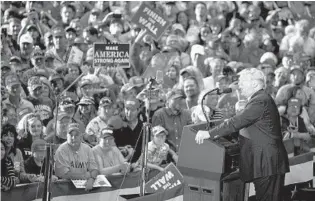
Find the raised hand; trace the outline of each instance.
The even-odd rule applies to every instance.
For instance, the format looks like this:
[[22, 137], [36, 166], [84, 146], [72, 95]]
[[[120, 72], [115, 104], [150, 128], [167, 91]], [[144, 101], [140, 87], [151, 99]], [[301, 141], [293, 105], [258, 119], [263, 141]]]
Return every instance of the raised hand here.
[[135, 40], [135, 42], [139, 43], [140, 41], [141, 43], [142, 38], [143, 38], [147, 31], [146, 29], [141, 29], [141, 30]]

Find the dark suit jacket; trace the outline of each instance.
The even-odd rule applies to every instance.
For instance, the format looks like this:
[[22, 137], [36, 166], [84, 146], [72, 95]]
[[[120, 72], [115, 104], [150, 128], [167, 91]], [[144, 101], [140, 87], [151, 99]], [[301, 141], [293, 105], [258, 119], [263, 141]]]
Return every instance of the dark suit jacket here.
[[240, 145], [241, 149], [240, 158], [240, 175], [242, 180], [246, 181], [250, 181], [257, 178], [278, 174], [283, 174], [289, 171], [288, 155], [285, 149], [282, 139], [280, 120], [280, 116], [274, 101], [264, 90], [260, 90], [253, 95], [242, 112], [224, 122], [210, 131], [210, 135], [213, 137], [216, 135], [224, 136], [237, 131], [249, 133], [250, 139], [240, 136]]

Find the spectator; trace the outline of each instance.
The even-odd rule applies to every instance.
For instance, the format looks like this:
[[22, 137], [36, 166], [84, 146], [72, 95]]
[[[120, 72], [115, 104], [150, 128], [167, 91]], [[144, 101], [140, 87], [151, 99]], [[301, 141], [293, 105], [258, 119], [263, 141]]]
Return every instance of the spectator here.
[[96, 112], [94, 100], [90, 98], [86, 97], [82, 97], [80, 101], [77, 105], [78, 105], [78, 108], [75, 114], [74, 118], [78, 119], [83, 122], [84, 127], [86, 127], [90, 121], [96, 117]]
[[82, 33], [82, 25], [80, 24], [80, 20], [77, 18], [73, 19], [70, 23], [69, 27], [73, 28], [74, 29], [75, 29], [77, 35], [80, 36]]
[[169, 66], [164, 77], [164, 84], [163, 88], [168, 88], [170, 89], [174, 87], [179, 80], [179, 68], [174, 61], [171, 60], [169, 64], [167, 65]]
[[73, 45], [74, 41], [77, 36], [76, 31], [75, 29], [71, 27], [68, 27], [65, 29], [66, 33], [66, 38], [69, 42], [69, 45]]
[[[142, 135], [143, 122], [139, 119], [140, 107], [140, 101], [134, 98], [129, 98], [124, 101], [124, 112], [125, 116], [123, 119], [124, 121], [121, 126], [117, 127], [115, 127], [113, 135], [114, 136], [116, 145], [121, 149], [123, 147], [127, 148], [128, 152], [129, 152], [128, 155], [132, 155], [133, 156], [130, 161], [132, 163], [136, 162], [139, 158], [141, 154], [142, 150]], [[111, 118], [109, 122], [109, 126], [110, 124], [111, 126], [115, 119]]]
[[204, 85], [203, 76], [200, 70], [197, 68], [193, 66], [187, 66], [187, 67], [181, 70], [180, 73], [179, 81], [177, 85], [175, 85], [176, 90], [177, 89], [184, 90], [184, 82], [185, 78], [190, 77], [190, 76], [195, 77], [198, 82], [199, 89], [202, 90], [204, 89], [206, 85]]
[[[45, 178], [44, 173], [45, 175], [46, 153], [46, 142], [43, 140], [38, 139], [33, 142], [31, 148], [32, 156], [28, 158], [25, 162], [24, 167], [25, 165], [25, 172], [27, 173], [28, 181], [29, 182], [33, 183], [34, 182], [44, 182]], [[51, 179], [53, 183], [59, 179], [54, 175], [52, 175]]]
[[20, 121], [17, 126], [18, 137], [19, 141], [18, 142], [18, 146], [23, 153], [24, 158], [30, 156], [31, 146], [33, 142], [37, 139], [43, 139], [44, 137], [44, 133], [43, 124], [39, 115], [34, 113], [30, 113], [32, 114], [25, 115]]
[[300, 86], [306, 95], [306, 102], [310, 105], [308, 106], [313, 107], [314, 97], [314, 92], [309, 88], [304, 85], [304, 73], [302, 69], [298, 66], [293, 66], [291, 69], [291, 84], [288, 84], [281, 87], [278, 91], [275, 99], [276, 101], [276, 103], [282, 103], [284, 99], [285, 100], [288, 100], [288, 95], [289, 95], [287, 91], [290, 87], [295, 86]]
[[182, 131], [183, 127], [192, 123], [191, 116], [190, 112], [188, 110], [182, 109], [181, 104], [184, 97], [184, 96], [181, 91], [175, 90], [173, 90], [167, 94], [166, 101], [167, 99], [166, 107], [164, 107], [155, 112], [154, 117], [153, 115], [152, 125], [155, 126], [160, 125], [166, 129], [169, 133], [167, 140], [167, 143], [171, 144], [171, 148], [176, 152], [178, 151], [181, 139]]
[[109, 119], [113, 114], [113, 102], [107, 97], [105, 97], [100, 100], [98, 111], [98, 116], [91, 120], [87, 126], [85, 131], [84, 140], [94, 146], [97, 144], [97, 136], [99, 136], [102, 129], [106, 127], [107, 126], [107, 122]]
[[283, 56], [287, 51], [288, 51], [290, 50], [290, 46], [289, 41], [293, 42], [297, 42], [301, 45], [303, 46], [302, 51], [312, 58], [314, 58], [315, 52], [315, 41], [311, 38], [308, 36], [309, 30], [309, 21], [305, 19], [298, 21], [295, 26], [295, 33], [285, 40], [281, 42], [280, 50]]
[[39, 76], [39, 78], [42, 83], [42, 96], [44, 99], [47, 98], [51, 100], [53, 104], [53, 107], [55, 107], [55, 98], [49, 81], [45, 76]]
[[26, 33], [21, 36], [19, 41], [20, 51], [20, 56], [22, 60], [22, 64], [27, 66], [27, 68], [31, 68], [32, 64], [31, 66], [30, 60], [31, 54], [33, 51], [34, 46], [34, 42], [32, 38], [29, 34]]
[[210, 90], [215, 88], [216, 86], [217, 80], [219, 75], [221, 75], [225, 64], [223, 60], [219, 58], [215, 58], [211, 57], [205, 60], [205, 66], [208, 66], [211, 74], [212, 75], [203, 79], [204, 85], [205, 86], [207, 87], [205, 88]]
[[274, 86], [278, 92], [279, 88], [280, 88], [285, 85], [288, 84], [289, 78], [289, 70], [284, 67], [280, 67], [278, 68], [274, 71], [275, 75], [275, 79]]
[[260, 62], [259, 60], [264, 53], [265, 53], [264, 50], [260, 49], [259, 47], [261, 43], [261, 38], [259, 34], [255, 31], [253, 31], [245, 35], [243, 43], [244, 43], [244, 48], [241, 53], [239, 61], [246, 63], [249, 63], [255, 66], [259, 64]]
[[23, 74], [23, 78], [25, 82], [26, 83], [31, 77], [36, 75], [36, 74], [41, 72], [45, 77], [49, 77], [50, 74], [55, 74], [55, 72], [53, 69], [47, 68], [45, 66], [45, 56], [43, 51], [37, 46], [36, 46], [33, 51], [31, 55], [31, 62], [34, 67], [33, 68], [28, 70]]
[[[147, 164], [149, 168], [158, 170], [162, 172], [164, 171], [163, 164], [163, 162], [165, 163], [167, 159], [167, 155], [170, 154], [175, 162], [176, 164], [178, 160], [178, 155], [173, 151], [165, 141], [166, 141], [168, 133], [166, 129], [161, 126], [156, 126], [152, 128], [152, 139], [153, 140], [148, 143], [148, 147]], [[140, 157], [140, 159], [137, 163], [141, 166], [142, 157]], [[140, 169], [139, 166], [138, 169]]]
[[8, 94], [8, 98], [7, 98], [2, 102], [3, 106], [5, 109], [14, 111], [14, 113], [9, 116], [9, 123], [12, 125], [16, 125], [22, 118], [24, 116], [35, 111], [34, 105], [32, 103], [25, 99], [20, 97], [21, 89], [21, 84], [17, 76], [13, 74], [7, 76], [5, 81]]
[[177, 13], [176, 19], [176, 23], [178, 23], [182, 25], [185, 31], [187, 31], [189, 24], [189, 18], [186, 12], [185, 11], [181, 11]]
[[95, 28], [91, 26], [88, 26], [90, 27], [87, 27], [83, 30], [83, 34], [82, 35], [85, 42], [86, 43], [87, 43], [89, 48], [92, 48], [94, 43], [98, 41], [98, 30]]
[[115, 140], [113, 136], [113, 131], [111, 127], [108, 127], [103, 129], [98, 137], [99, 139], [99, 144], [92, 148], [93, 153], [97, 163], [100, 174], [106, 175], [110, 175], [114, 173], [120, 173], [124, 174], [128, 172], [129, 166], [122, 154], [115, 144]]
[[51, 99], [47, 97], [43, 97], [42, 95], [42, 91], [43, 85], [38, 76], [34, 76], [30, 78], [29, 77], [28, 84], [29, 97], [27, 97], [27, 100], [31, 102], [34, 106], [35, 107], [35, 111], [34, 112], [40, 115], [41, 119], [41, 120], [44, 124], [44, 126], [46, 126], [52, 117], [54, 115], [52, 114], [54, 105]]
[[66, 54], [68, 49], [68, 44], [66, 40], [66, 34], [64, 28], [63, 28], [59, 26], [55, 26], [51, 31], [53, 38], [54, 47], [46, 52], [49, 53], [52, 55], [54, 55], [54, 64], [55, 68], [62, 67], [65, 65]]
[[71, 20], [73, 20], [76, 14], [76, 10], [75, 6], [74, 6], [71, 4], [66, 3], [62, 5], [60, 11], [61, 20], [64, 28], [65, 28], [70, 25]]
[[302, 153], [309, 152], [310, 150], [308, 143], [311, 140], [310, 135], [303, 120], [300, 116], [300, 115], [302, 111], [302, 105], [300, 100], [296, 98], [291, 98], [288, 102], [287, 110], [286, 110], [285, 114], [281, 116], [282, 124], [282, 131], [284, 136], [284, 140], [292, 138], [294, 139], [294, 155], [298, 155]]
[[21, 151], [17, 146], [17, 141], [18, 141], [17, 137], [17, 133], [15, 127], [11, 125], [4, 125], [2, 128], [1, 136], [1, 140], [5, 143], [7, 156], [13, 162], [16, 180], [17, 184], [22, 182], [25, 181], [26, 177], [24, 166], [24, 162], [23, 155]]
[[198, 82], [195, 77], [186, 77], [184, 81], [184, 93], [186, 97], [186, 107], [187, 109], [191, 109], [192, 107], [197, 105], [198, 97], [200, 93], [200, 89], [198, 85]]
[[21, 29], [21, 21], [19, 19], [15, 18], [12, 18], [8, 20], [8, 25], [9, 23], [8, 30], [8, 41], [11, 41], [8, 43], [12, 45], [10, 45], [11, 52], [15, 55], [19, 53], [20, 49], [18, 42], [18, 36]]
[[57, 144], [61, 144], [65, 142], [66, 141], [67, 129], [68, 126], [72, 121], [71, 117], [65, 112], [58, 112], [56, 120], [54, 119], [48, 123], [46, 131], [46, 135], [45, 139], [48, 143], [49, 142]]
[[98, 168], [91, 148], [87, 144], [82, 143], [83, 137], [83, 133], [80, 132], [80, 124], [74, 123], [69, 125], [67, 132], [67, 142], [65, 142], [59, 146], [55, 154], [55, 166], [56, 176], [57, 176], [63, 179], [86, 179], [87, 181], [86, 186], [86, 190], [91, 190], [93, 186], [95, 180], [98, 174]]
[[15, 179], [14, 166], [11, 160], [7, 155], [6, 151], [6, 147], [5, 143], [1, 140], [1, 191], [7, 191], [11, 189], [15, 186]]
[[50, 84], [51, 82], [52, 89], [54, 93], [55, 96], [57, 96], [65, 89], [64, 80], [63, 76], [58, 74], [54, 74], [49, 77]]

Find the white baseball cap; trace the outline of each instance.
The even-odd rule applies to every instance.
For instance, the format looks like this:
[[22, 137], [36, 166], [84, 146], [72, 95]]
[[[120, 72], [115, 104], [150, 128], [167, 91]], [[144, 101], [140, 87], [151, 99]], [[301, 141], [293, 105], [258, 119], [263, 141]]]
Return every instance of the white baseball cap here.
[[33, 38], [31, 36], [31, 34], [30, 36], [27, 32], [26, 34], [23, 34], [20, 39], [20, 44], [24, 43], [28, 43], [33, 44]]

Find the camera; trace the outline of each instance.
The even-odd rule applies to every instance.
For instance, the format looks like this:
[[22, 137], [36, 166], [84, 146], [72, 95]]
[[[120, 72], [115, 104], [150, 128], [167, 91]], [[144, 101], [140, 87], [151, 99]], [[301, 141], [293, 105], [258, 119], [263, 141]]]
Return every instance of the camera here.
[[1, 28], [1, 35], [5, 37], [7, 36], [7, 28]]
[[113, 14], [113, 18], [117, 19], [121, 19], [122, 18], [122, 14]]

